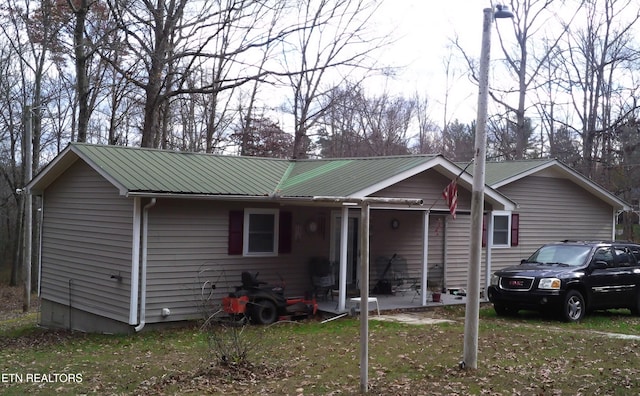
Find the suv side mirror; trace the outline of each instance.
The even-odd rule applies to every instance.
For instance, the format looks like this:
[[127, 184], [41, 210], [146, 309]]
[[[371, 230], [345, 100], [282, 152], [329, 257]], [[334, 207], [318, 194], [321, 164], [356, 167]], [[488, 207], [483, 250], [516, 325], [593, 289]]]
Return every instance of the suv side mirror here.
[[605, 269], [608, 267], [608, 263], [606, 261], [602, 261], [598, 260], [600, 261], [596, 261], [592, 264], [592, 268], [595, 269]]

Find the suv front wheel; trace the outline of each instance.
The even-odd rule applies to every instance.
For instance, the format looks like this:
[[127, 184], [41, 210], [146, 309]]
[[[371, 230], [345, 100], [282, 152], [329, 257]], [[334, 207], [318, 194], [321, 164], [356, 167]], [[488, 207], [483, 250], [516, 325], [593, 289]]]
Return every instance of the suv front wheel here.
[[510, 306], [505, 305], [496, 303], [494, 303], [494, 309], [498, 317], [499, 316], [513, 316], [517, 315], [518, 311], [517, 309]]
[[566, 294], [563, 302], [561, 316], [562, 314], [562, 319], [568, 322], [576, 322], [581, 320], [585, 316], [586, 311], [585, 301], [583, 295], [579, 291], [575, 290], [569, 290]]

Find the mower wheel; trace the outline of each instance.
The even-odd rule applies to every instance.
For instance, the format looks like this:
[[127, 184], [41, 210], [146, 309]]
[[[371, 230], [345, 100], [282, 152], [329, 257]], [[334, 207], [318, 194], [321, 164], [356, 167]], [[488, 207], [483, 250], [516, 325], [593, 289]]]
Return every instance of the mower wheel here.
[[251, 317], [253, 321], [259, 324], [270, 324], [275, 322], [277, 318], [277, 312], [275, 304], [269, 300], [261, 300], [256, 302], [252, 305], [251, 312]]

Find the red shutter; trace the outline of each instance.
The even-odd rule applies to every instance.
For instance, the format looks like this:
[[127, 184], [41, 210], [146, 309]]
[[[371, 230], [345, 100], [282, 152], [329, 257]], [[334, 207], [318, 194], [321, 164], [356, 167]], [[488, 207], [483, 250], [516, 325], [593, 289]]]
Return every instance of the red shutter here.
[[229, 222], [228, 245], [228, 255], [239, 255], [243, 253], [243, 233], [244, 213], [241, 209], [237, 211], [229, 211]]
[[278, 253], [283, 254], [287, 253], [291, 253], [292, 249], [292, 213], [280, 211], [279, 222], [279, 226]]
[[512, 213], [511, 218], [511, 246], [518, 246], [519, 242], [519, 214], [515, 213]]
[[485, 214], [483, 215], [482, 232], [482, 247], [486, 247], [487, 245], [487, 224], [486, 219], [487, 221], [487, 215]]

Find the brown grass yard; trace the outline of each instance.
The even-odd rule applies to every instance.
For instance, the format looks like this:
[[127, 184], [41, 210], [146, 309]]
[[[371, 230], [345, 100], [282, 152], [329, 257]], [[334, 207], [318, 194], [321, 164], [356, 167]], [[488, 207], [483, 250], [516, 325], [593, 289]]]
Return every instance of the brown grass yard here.
[[[37, 313], [20, 314], [19, 306], [8, 300], [22, 297], [19, 291], [2, 287], [0, 293], [0, 393], [12, 395], [35, 394], [54, 394], [171, 395], [176, 394], [273, 395], [359, 395], [359, 323], [357, 318], [343, 318], [323, 324], [318, 320], [243, 328], [239, 340], [248, 349], [247, 362], [221, 364], [217, 349], [210, 346], [209, 335], [197, 323], [185, 328], [150, 332], [130, 336], [96, 335], [39, 329], [35, 326]], [[444, 307], [424, 312], [430, 317], [452, 319], [450, 323], [419, 325], [370, 321], [369, 395], [640, 395], [640, 340], [640, 318], [632, 316], [625, 310], [595, 313], [579, 324], [568, 324], [527, 312], [515, 318], [497, 318], [488, 304], [481, 309], [478, 370], [458, 369], [463, 349], [464, 307]], [[627, 338], [613, 337], [610, 333], [631, 336]]]

